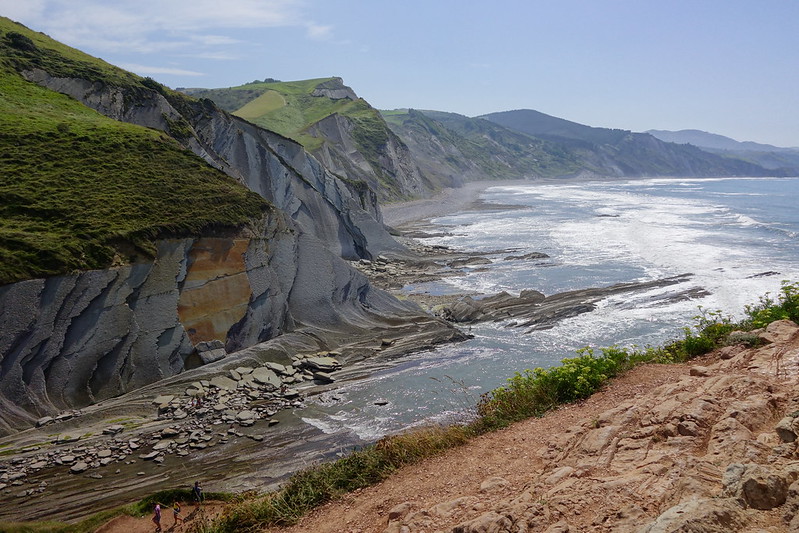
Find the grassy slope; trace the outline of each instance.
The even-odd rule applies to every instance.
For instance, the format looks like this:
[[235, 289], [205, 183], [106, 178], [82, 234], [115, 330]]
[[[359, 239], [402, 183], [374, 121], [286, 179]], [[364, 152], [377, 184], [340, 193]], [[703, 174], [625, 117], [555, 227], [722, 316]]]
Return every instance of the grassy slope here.
[[380, 113], [362, 99], [354, 101], [347, 99], [334, 100], [326, 97], [310, 95], [317, 86], [334, 78], [320, 78], [286, 82], [252, 83], [224, 89], [192, 90], [192, 95], [211, 99], [222, 108], [255, 124], [293, 139], [310, 151], [315, 151], [321, 146], [324, 140], [308, 134], [308, 129], [321, 120], [336, 113], [353, 120], [356, 126], [353, 135], [358, 147], [370, 162], [377, 163], [377, 152], [388, 140], [388, 134]]
[[212, 168], [163, 133], [108, 119], [68, 97], [27, 82], [16, 72], [33, 67], [43, 68], [54, 75], [82, 77], [124, 87], [142, 87], [145, 80], [37, 34], [4, 18], [0, 18], [0, 199], [0, 284], [85, 269], [101, 268], [130, 259], [130, 251], [148, 256], [153, 250], [153, 238], [192, 234], [208, 229], [239, 227], [260, 216], [268, 206], [265, 201], [222, 173]]

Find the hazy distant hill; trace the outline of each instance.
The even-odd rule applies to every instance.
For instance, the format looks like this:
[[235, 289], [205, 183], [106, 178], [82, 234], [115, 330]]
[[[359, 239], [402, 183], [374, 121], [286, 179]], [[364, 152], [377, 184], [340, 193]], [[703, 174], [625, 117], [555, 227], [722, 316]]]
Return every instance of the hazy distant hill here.
[[591, 127], [551, 116], [532, 110], [517, 110], [489, 114], [480, 117], [525, 134], [560, 144], [574, 151], [581, 160], [586, 171], [603, 176], [756, 176], [775, 175], [775, 170], [768, 170], [753, 162], [733, 157], [726, 157], [708, 152], [691, 145], [668, 143], [646, 133], [636, 133], [625, 130]]
[[682, 144], [691, 144], [703, 148], [708, 148], [721, 150], [742, 151], [781, 152], [799, 152], [799, 148], [787, 148], [747, 141], [741, 142], [725, 136], [694, 129], [688, 129], [676, 131], [662, 130], [653, 130], [646, 130], [646, 132], [664, 141]]
[[740, 142], [728, 137], [699, 130], [688, 129], [679, 131], [657, 130], [647, 130], [648, 133], [664, 141], [683, 144], [690, 144], [715, 153], [751, 161], [768, 169], [779, 169], [786, 173], [799, 174], [799, 148], [790, 148], [780, 147], [748, 141]]
[[485, 120], [472, 118], [457, 114], [435, 111], [403, 110], [381, 111], [389, 125], [411, 150], [420, 167], [432, 181], [450, 186], [466, 181], [490, 179], [514, 179], [571, 175], [579, 171], [581, 167], [576, 157], [569, 151], [553, 143], [521, 134]]

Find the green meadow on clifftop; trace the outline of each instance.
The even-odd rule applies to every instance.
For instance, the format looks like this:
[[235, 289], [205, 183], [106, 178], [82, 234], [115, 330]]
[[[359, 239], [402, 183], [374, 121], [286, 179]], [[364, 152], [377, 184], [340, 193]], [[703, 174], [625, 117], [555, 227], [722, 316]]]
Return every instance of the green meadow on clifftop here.
[[134, 256], [152, 256], [154, 238], [197, 234], [213, 228], [237, 228], [261, 216], [267, 206], [266, 201], [189, 152], [163, 132], [114, 121], [65, 96], [27, 81], [18, 73], [36, 67], [59, 77], [79, 77], [112, 85], [144, 90], [154, 84], [47, 38], [3, 17], [0, 21], [0, 176], [0, 284], [128, 262]]

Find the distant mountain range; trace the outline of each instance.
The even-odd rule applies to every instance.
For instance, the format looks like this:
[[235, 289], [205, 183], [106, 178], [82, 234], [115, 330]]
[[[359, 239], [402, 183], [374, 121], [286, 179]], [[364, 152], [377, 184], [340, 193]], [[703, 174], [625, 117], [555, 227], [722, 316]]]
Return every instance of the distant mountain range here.
[[790, 148], [780, 147], [748, 141], [741, 142], [725, 136], [694, 129], [686, 129], [677, 131], [661, 130], [656, 130], [652, 129], [645, 132], [650, 134], [664, 141], [682, 144], [692, 144], [698, 147], [719, 150], [742, 151], [777, 152], [792, 152], [799, 153], [799, 147]]
[[769, 169], [782, 169], [790, 174], [792, 169], [794, 175], [799, 167], [799, 148], [795, 147], [791, 148], [780, 147], [748, 141], [740, 142], [728, 137], [699, 130], [688, 129], [679, 131], [657, 130], [650, 130], [646, 132], [666, 142], [693, 145], [716, 154], [734, 157], [752, 162]]
[[194, 97], [210, 99], [228, 112], [300, 142], [330, 170], [346, 179], [363, 182], [383, 201], [425, 196], [440, 188], [478, 179], [518, 179], [531, 178], [675, 176], [693, 177], [799, 175], [799, 156], [794, 160], [792, 152], [763, 151], [759, 158], [747, 153], [720, 152], [689, 142], [672, 142], [657, 135], [583, 125], [529, 109], [501, 112], [475, 117], [430, 110], [403, 109], [378, 112], [337, 77], [288, 82], [267, 79], [224, 89], [178, 89]]

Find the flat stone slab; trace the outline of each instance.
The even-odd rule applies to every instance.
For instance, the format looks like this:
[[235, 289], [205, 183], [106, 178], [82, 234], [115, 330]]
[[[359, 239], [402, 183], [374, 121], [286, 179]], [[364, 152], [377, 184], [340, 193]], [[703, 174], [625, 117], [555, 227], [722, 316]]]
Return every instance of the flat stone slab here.
[[169, 403], [175, 398], [174, 395], [160, 395], [158, 396], [152, 400], [152, 403], [158, 405], [168, 404]]
[[87, 463], [83, 462], [79, 462], [71, 467], [70, 469], [70, 473], [74, 474], [78, 474], [84, 472], [88, 470], [89, 466]]
[[160, 441], [153, 446], [153, 450], [163, 450], [168, 448], [172, 445], [174, 444], [174, 440], [169, 439], [165, 439]]
[[309, 369], [324, 372], [331, 372], [340, 369], [342, 365], [337, 359], [330, 357], [309, 357], [302, 361], [302, 366]]
[[217, 376], [210, 380], [210, 386], [218, 388], [224, 390], [235, 390], [237, 387], [237, 382], [225, 376]]
[[257, 413], [251, 410], [244, 410], [236, 414], [237, 421], [253, 420], [257, 418]]
[[254, 380], [258, 383], [264, 385], [266, 389], [276, 390], [281, 386], [282, 382], [275, 372], [265, 367], [260, 367], [253, 370], [252, 375]]
[[281, 374], [285, 374], [286, 372], [286, 367], [283, 365], [278, 363], [272, 362], [264, 362], [263, 366], [277, 373]]

